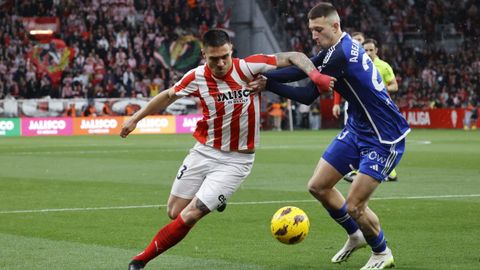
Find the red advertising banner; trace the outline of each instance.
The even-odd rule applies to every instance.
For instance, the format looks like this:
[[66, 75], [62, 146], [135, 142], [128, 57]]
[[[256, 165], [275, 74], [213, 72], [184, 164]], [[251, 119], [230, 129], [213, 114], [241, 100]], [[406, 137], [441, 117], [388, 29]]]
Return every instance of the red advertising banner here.
[[[137, 123], [136, 129], [131, 134], [158, 134], [175, 133], [176, 129], [175, 116], [167, 115], [161, 116], [148, 116], [143, 119]], [[123, 119], [125, 120], [128, 118], [126, 117]]]
[[432, 128], [459, 129], [463, 128], [464, 119], [465, 113], [465, 109], [430, 109], [426, 110], [416, 109], [406, 109], [401, 111], [403, 115], [407, 120], [407, 121], [412, 128]]
[[105, 134], [119, 134], [125, 117], [79, 117], [77, 118], [73, 118], [73, 134], [76, 135]]

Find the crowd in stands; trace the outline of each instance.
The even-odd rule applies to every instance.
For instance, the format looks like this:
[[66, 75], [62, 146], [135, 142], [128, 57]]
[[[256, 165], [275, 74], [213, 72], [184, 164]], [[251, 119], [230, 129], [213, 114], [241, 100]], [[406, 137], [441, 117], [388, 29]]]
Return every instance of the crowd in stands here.
[[[311, 34], [308, 28], [308, 11], [320, 1], [313, 0], [307, 1], [291, 0], [285, 1], [273, 1], [273, 6], [281, 17], [284, 22], [291, 49], [304, 52], [308, 55], [314, 55], [318, 53], [319, 49], [311, 38]], [[368, 6], [361, 1], [357, 0], [350, 1], [348, 0], [341, 0], [339, 1], [335, 1], [335, 5], [342, 20], [342, 27], [347, 31], [355, 31], [361, 23], [361, 29], [365, 29], [367, 35], [373, 31], [374, 22], [368, 14]]]
[[[199, 37], [210, 28], [222, 26], [225, 16], [222, 1], [190, 0], [181, 1], [175, 0], [89, 0], [85, 1], [73, 0], [27, 0], [15, 1], [16, 5], [0, 9], [0, 85], [0, 98], [39, 98], [47, 96], [54, 98], [65, 98], [126, 97], [153, 96], [172, 85], [183, 74], [162, 64], [155, 55], [162, 42], [176, 40], [179, 36], [190, 34]], [[67, 46], [74, 49], [75, 55], [72, 61], [64, 71], [60, 82], [57, 86], [49, 77], [37, 70], [27, 56], [36, 42], [25, 30], [21, 21], [21, 17], [59, 17], [61, 31], [54, 36], [64, 41]]]
[[[72, 0], [28, 0], [16, 1], [16, 5], [0, 9], [0, 93], [0, 98], [38, 98], [49, 96], [53, 98], [138, 97], [153, 96], [172, 85], [183, 73], [166, 66], [154, 56], [163, 42], [172, 41], [185, 34], [192, 34], [198, 37], [211, 27], [222, 26], [225, 20], [225, 11], [218, 5], [224, 1], [190, 0], [90, 0], [86, 1]], [[480, 52], [476, 46], [480, 35], [480, 5], [475, 0], [456, 0], [452, 1], [430, 0], [426, 1], [376, 0], [367, 1], [355, 0], [340, 0], [334, 2], [341, 16], [343, 30], [349, 32], [362, 31], [367, 38], [375, 38], [381, 46], [378, 56], [392, 65], [399, 84], [399, 92], [393, 96], [398, 106], [408, 108], [461, 107], [478, 103], [480, 87]], [[55, 35], [75, 51], [75, 57], [63, 73], [60, 84], [56, 85], [44, 74], [38, 72], [27, 56], [36, 42], [26, 32], [19, 18], [32, 16], [59, 17], [61, 31]], [[281, 0], [270, 0], [284, 22], [291, 49], [314, 55], [319, 49], [312, 40], [308, 27], [307, 11], [319, 1]], [[451, 50], [441, 45], [450, 35], [457, 41]], [[408, 43], [411, 38], [425, 42], [422, 46]]]
[[[360, 31], [368, 38], [375, 38], [381, 46], [379, 56], [393, 67], [399, 86], [399, 92], [393, 97], [399, 107], [406, 108], [456, 108], [479, 104], [480, 82], [480, 52], [477, 45], [480, 35], [480, 5], [478, 1], [466, 0], [445, 1], [437, 0], [420, 1], [382, 0], [362, 1], [342, 1], [333, 2], [339, 11], [343, 30], [350, 33]], [[319, 1], [305, 1], [289, 0], [273, 2], [279, 16], [284, 17], [286, 31], [289, 33], [291, 49], [314, 55], [319, 50], [314, 43], [308, 30], [307, 11]], [[460, 42], [451, 49], [447, 48], [449, 37]], [[414, 38], [423, 42], [422, 46], [408, 44], [409, 38]]]
[[[391, 63], [396, 73], [400, 86], [397, 98], [397, 104], [401, 107], [436, 108], [455, 107], [453, 108], [465, 107], [479, 102], [480, 84], [480, 53], [476, 46], [480, 35], [480, 6], [478, 1], [465, 0], [447, 1], [408, 1], [406, 6], [405, 1], [391, 0], [386, 1], [374, 0], [371, 4], [380, 11], [384, 20], [380, 23], [388, 26], [383, 33], [383, 36], [388, 36], [387, 43], [382, 49], [384, 59]], [[425, 41], [425, 46], [405, 46], [409, 38]], [[463, 41], [449, 49], [448, 41], [459, 41]]]

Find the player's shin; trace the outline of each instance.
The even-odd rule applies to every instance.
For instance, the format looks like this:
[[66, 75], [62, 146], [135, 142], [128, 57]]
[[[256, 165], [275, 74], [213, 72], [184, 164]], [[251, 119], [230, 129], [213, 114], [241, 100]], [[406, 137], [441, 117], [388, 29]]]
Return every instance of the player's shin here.
[[356, 232], [359, 228], [359, 227], [355, 220], [349, 215], [347, 211], [346, 204], [344, 204], [340, 209], [336, 210], [327, 210], [332, 218], [340, 225], [344, 228], [349, 235], [350, 235]]
[[347, 260], [352, 254], [354, 252], [360, 248], [365, 247], [367, 243], [364, 238], [363, 234], [355, 220], [348, 214], [346, 204], [344, 204], [341, 209], [337, 210], [329, 210], [330, 215], [346, 230], [349, 235], [347, 240], [343, 247], [332, 257], [331, 261], [334, 263], [339, 263]]
[[380, 253], [386, 250], [387, 246], [386, 244], [386, 240], [384, 236], [383, 230], [380, 230], [379, 234], [375, 236], [366, 236], [366, 240], [369, 245], [372, 249], [372, 251], [376, 253]]
[[186, 236], [193, 225], [186, 224], [179, 214], [177, 218], [166, 225], [156, 234], [152, 241], [145, 250], [133, 258], [133, 260], [141, 261], [146, 264], [151, 260], [175, 245], [179, 242]]

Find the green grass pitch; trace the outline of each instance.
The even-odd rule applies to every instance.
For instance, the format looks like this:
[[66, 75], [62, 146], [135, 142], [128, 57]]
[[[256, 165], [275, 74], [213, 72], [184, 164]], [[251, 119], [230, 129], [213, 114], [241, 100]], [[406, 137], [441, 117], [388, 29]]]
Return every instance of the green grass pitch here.
[[[190, 135], [137, 135], [125, 139], [115, 136], [0, 138], [0, 269], [10, 270], [23, 269], [126, 269], [130, 258], [144, 248], [161, 226], [168, 222], [165, 206], [172, 181], [188, 150], [195, 142]], [[358, 269], [370, 258], [369, 248], [359, 250], [348, 262], [337, 265], [330, 264], [330, 259], [346, 240], [343, 230], [330, 219], [322, 207], [306, 192], [306, 183], [323, 151], [338, 131], [323, 130], [318, 132], [263, 132], [261, 146], [258, 150], [253, 171], [246, 181], [230, 200], [227, 210], [222, 213], [214, 212], [199, 222], [182, 242], [149, 264], [147, 269]], [[399, 182], [381, 184], [369, 205], [379, 216], [397, 264], [397, 269], [480, 269], [480, 134], [476, 132], [437, 130], [415, 130], [408, 136], [406, 152], [398, 168]], [[284, 245], [274, 240], [270, 233], [270, 218], [277, 209], [287, 205], [294, 205], [306, 211], [311, 221], [310, 233], [302, 244], [291, 246]], [[350, 185], [342, 180], [338, 187], [345, 194]]]

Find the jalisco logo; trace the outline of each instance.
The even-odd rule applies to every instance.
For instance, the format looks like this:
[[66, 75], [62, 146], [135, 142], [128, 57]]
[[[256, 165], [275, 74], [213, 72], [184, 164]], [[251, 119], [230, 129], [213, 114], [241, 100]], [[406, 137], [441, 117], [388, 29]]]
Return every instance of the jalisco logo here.
[[168, 119], [164, 118], [145, 118], [138, 122], [137, 127], [138, 128], [164, 128], [169, 126], [169, 122]]
[[61, 130], [65, 129], [67, 125], [65, 121], [63, 120], [31, 120], [29, 123], [28, 129], [31, 130]]
[[236, 103], [244, 103], [248, 101], [249, 100], [245, 98], [248, 98], [250, 94], [250, 91], [246, 89], [242, 89], [244, 90], [233, 91], [229, 91], [225, 93], [218, 93], [217, 98], [217, 102]]
[[183, 119], [182, 126], [186, 128], [196, 127], [197, 122], [203, 118], [201, 117], [196, 117], [190, 118], [186, 117]]
[[80, 129], [105, 129], [116, 128], [118, 125], [117, 120], [113, 119], [82, 119], [81, 122]]
[[0, 121], [0, 130], [5, 131], [10, 131], [14, 129], [14, 122], [12, 121]]

